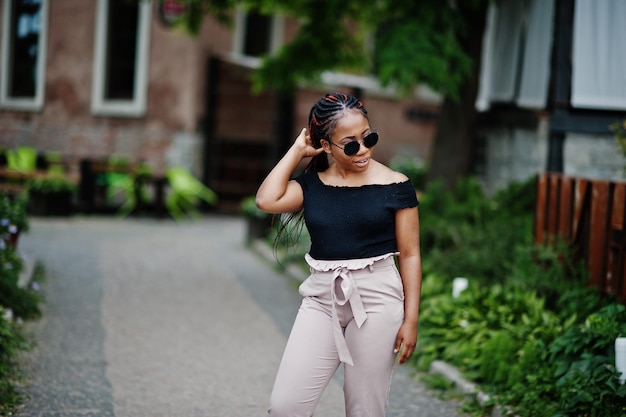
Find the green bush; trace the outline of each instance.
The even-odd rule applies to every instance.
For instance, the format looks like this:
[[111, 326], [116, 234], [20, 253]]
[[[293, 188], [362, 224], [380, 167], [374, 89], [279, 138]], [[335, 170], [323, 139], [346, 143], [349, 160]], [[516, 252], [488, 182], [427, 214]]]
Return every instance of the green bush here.
[[578, 416], [626, 416], [626, 385], [621, 385], [618, 381], [618, 375], [614, 366], [615, 361], [614, 342], [616, 337], [626, 334], [626, 308], [621, 304], [609, 304], [589, 316], [583, 322], [573, 325], [547, 345], [535, 345], [534, 350], [540, 352], [533, 361], [524, 366], [524, 378], [501, 392], [503, 400], [515, 407], [521, 416], [557, 417]]
[[479, 357], [478, 377], [482, 380], [486, 380], [498, 385], [505, 385], [509, 382], [509, 378], [516, 379], [519, 371], [512, 373], [513, 364], [517, 363], [518, 357], [519, 343], [514, 339], [512, 334], [504, 330], [500, 330], [492, 334], [482, 347]]
[[24, 263], [12, 241], [12, 237], [19, 231], [28, 230], [28, 222], [26, 200], [18, 198], [11, 199], [4, 195], [0, 195], [0, 305], [11, 310], [15, 316], [24, 319], [37, 318], [41, 314], [39, 306], [41, 299], [40, 293], [31, 289], [18, 286], [19, 276], [24, 267]]
[[54, 174], [44, 177], [29, 179], [26, 184], [27, 188], [30, 193], [52, 194], [61, 193], [65, 193], [74, 194], [77, 190], [78, 185], [61, 174]]
[[[425, 370], [434, 359], [441, 359], [454, 365], [491, 395], [494, 402], [509, 406], [521, 417], [609, 416], [626, 416], [626, 385], [618, 384], [612, 347], [615, 337], [626, 334], [625, 307], [588, 286], [584, 265], [574, 262], [573, 249], [561, 242], [548, 246], [534, 245], [532, 225], [535, 195], [534, 180], [513, 185], [491, 197], [484, 196], [477, 181], [466, 178], [449, 191], [437, 183], [429, 185], [422, 197], [420, 208], [424, 273], [419, 329], [420, 339], [414, 360], [415, 367]], [[469, 277], [470, 287], [457, 298], [452, 297], [452, 279], [457, 276]]]
[[420, 199], [420, 219], [422, 255], [426, 266], [451, 279], [458, 276], [475, 279], [487, 285], [504, 283], [510, 273], [516, 259], [514, 249], [519, 245], [529, 246], [532, 242], [532, 233], [535, 192], [535, 179], [530, 179], [524, 183], [515, 184], [491, 197], [485, 196], [479, 183], [470, 177], [459, 181], [453, 189], [449, 190], [440, 182], [430, 183]]
[[584, 264], [574, 262], [573, 249], [561, 241], [556, 241], [553, 246], [532, 244], [518, 245], [512, 250], [513, 258], [510, 270], [510, 274], [507, 278], [508, 282], [524, 285], [532, 289], [545, 300], [546, 308], [555, 312], [564, 319], [572, 316], [585, 317], [600, 308], [603, 302], [601, 294], [597, 288], [587, 286], [588, 275]]
[[6, 236], [7, 234], [21, 232], [27, 232], [29, 229], [29, 221], [27, 212], [28, 204], [28, 199], [27, 194], [23, 193], [16, 197], [10, 197], [6, 194], [0, 193], [0, 235]]
[[[415, 359], [418, 367], [424, 370], [434, 359], [441, 359], [458, 367], [470, 378], [482, 383], [493, 384], [500, 381], [495, 381], [489, 378], [497, 372], [490, 371], [484, 361], [494, 359], [484, 353], [494, 337], [499, 340], [506, 338], [515, 343], [515, 347], [510, 352], [500, 351], [500, 355], [509, 355], [519, 350], [521, 346], [529, 340], [540, 340], [551, 339], [563, 330], [563, 324], [554, 313], [545, 310], [543, 301], [531, 290], [516, 286], [505, 287], [498, 285], [483, 288], [475, 282], [470, 282], [470, 288], [466, 290], [457, 298], [453, 298], [449, 292], [431, 298], [425, 292], [422, 300], [419, 327], [420, 341]], [[424, 277], [424, 285], [428, 286], [432, 276]], [[512, 362], [507, 360], [505, 366]]]
[[[616, 337], [626, 334], [626, 308], [621, 304], [609, 304], [586, 317], [573, 316], [566, 319], [544, 307], [543, 300], [532, 290], [513, 285], [505, 287], [495, 285], [484, 288], [471, 287], [455, 299], [449, 293], [440, 291], [440, 285], [430, 283], [438, 277], [429, 275], [424, 280], [419, 329], [420, 341], [413, 361], [419, 369], [426, 369], [432, 360], [439, 359], [455, 365], [470, 379], [480, 384], [484, 390], [496, 398], [496, 402], [513, 407], [519, 417], [542, 416], [558, 417], [585, 415], [604, 416], [626, 416], [626, 386], [617, 382], [613, 344]], [[584, 294], [583, 289], [572, 289], [572, 294]]]
[[14, 363], [15, 357], [19, 351], [26, 348], [26, 341], [16, 323], [5, 318], [5, 311], [0, 305], [0, 415], [11, 415], [12, 412], [20, 402], [20, 396], [16, 389], [15, 384], [16, 380], [19, 379], [19, 373]]
[[[28, 230], [27, 201], [25, 197], [10, 198], [0, 193], [0, 415], [12, 415], [22, 399], [16, 389], [16, 384], [20, 377], [20, 373], [15, 363], [15, 357], [19, 351], [27, 348], [26, 339], [21, 332], [20, 322], [25, 319], [30, 319], [40, 316], [40, 303], [42, 299], [41, 293], [32, 287], [24, 288], [18, 285], [19, 278], [25, 262], [17, 253], [15, 236], [20, 232]], [[38, 278], [34, 281], [41, 281], [43, 272], [41, 267], [36, 267], [35, 274]]]

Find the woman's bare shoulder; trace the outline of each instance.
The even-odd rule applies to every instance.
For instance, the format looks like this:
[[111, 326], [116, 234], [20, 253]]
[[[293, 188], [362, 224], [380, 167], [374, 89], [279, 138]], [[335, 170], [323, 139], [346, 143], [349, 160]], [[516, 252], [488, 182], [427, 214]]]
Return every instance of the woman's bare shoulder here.
[[408, 180], [408, 177], [404, 174], [400, 172], [392, 170], [392, 169], [381, 163], [377, 163], [378, 169], [377, 175], [381, 183], [388, 184], [398, 183], [403, 182]]

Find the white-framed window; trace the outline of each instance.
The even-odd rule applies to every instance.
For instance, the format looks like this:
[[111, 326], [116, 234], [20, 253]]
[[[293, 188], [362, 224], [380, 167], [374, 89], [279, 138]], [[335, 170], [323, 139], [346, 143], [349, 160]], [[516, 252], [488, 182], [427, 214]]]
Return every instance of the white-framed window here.
[[575, 6], [573, 46], [572, 81], [571, 99], [573, 107], [597, 109], [626, 110], [626, 48], [624, 48], [624, 40], [626, 36], [626, 27], [623, 22], [626, 17], [626, 3], [622, 0], [577, 0]]
[[4, 0], [2, 22], [2, 52], [0, 66], [0, 107], [4, 109], [11, 109], [27, 111], [39, 111], [43, 107], [44, 99], [46, 51], [47, 47], [48, 0]]
[[510, 0], [495, 4], [491, 2], [488, 13], [483, 46], [480, 80], [480, 88], [476, 106], [478, 110], [487, 110], [493, 102], [514, 103], [522, 108], [544, 109], [547, 102], [551, 63], [550, 58], [552, 49], [553, 35], [554, 0]]
[[96, 15], [96, 34], [95, 39], [91, 110], [94, 115], [126, 117], [139, 117], [145, 114], [147, 103], [149, 45], [151, 21], [151, 2], [146, 0], [136, 2], [121, 0], [98, 0]]
[[256, 59], [260, 59], [263, 55], [275, 53], [283, 43], [284, 39], [284, 18], [280, 15], [264, 15], [252, 10], [247, 10], [238, 8], [235, 17], [235, 26], [232, 51], [234, 56]]

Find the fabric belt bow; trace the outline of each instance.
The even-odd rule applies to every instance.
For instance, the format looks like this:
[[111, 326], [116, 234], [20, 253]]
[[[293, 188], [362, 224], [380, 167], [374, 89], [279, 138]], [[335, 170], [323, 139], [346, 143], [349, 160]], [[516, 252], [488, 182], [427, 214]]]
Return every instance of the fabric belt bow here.
[[341, 267], [333, 270], [333, 277], [331, 285], [333, 330], [335, 342], [338, 352], [341, 361], [350, 365], [354, 365], [351, 355], [347, 346], [342, 328], [339, 319], [336, 305], [342, 306], [349, 302], [357, 327], [360, 328], [365, 321], [367, 317], [363, 303], [351, 271], [347, 268]]

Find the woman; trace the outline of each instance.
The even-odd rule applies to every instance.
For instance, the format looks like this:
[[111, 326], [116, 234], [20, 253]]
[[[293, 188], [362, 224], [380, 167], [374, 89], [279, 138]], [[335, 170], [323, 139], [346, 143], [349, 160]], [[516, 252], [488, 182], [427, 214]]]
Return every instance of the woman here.
[[[300, 294], [304, 297], [283, 355], [270, 400], [269, 415], [287, 417], [312, 416], [319, 399], [340, 363], [344, 363], [344, 387], [346, 415], [350, 417], [384, 417], [395, 359], [401, 364], [408, 360], [416, 347], [421, 277], [417, 200], [414, 188], [406, 176], [390, 169], [371, 158], [379, 136], [370, 126], [367, 110], [359, 100], [349, 94], [328, 94], [314, 105], [309, 116], [309, 129], [303, 129], [291, 147], [262, 183], [256, 195], [257, 206], [268, 213], [291, 213], [303, 210], [305, 223], [311, 237], [310, 252], [305, 256], [312, 273], [300, 287]], [[291, 176], [303, 159], [313, 157], [303, 173], [291, 181]]]

